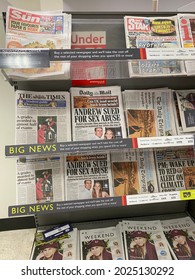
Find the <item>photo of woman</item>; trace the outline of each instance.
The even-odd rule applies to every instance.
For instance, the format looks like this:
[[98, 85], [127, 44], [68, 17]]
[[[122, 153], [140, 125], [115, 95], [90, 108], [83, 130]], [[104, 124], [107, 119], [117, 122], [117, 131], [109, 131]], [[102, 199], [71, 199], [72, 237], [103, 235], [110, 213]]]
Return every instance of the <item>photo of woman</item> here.
[[93, 186], [92, 189], [92, 198], [107, 197], [109, 197], [109, 194], [107, 192], [103, 190], [102, 183], [99, 181], [95, 181]]
[[100, 240], [98, 239], [96, 240], [92, 240], [87, 243], [87, 249], [88, 251], [85, 259], [88, 260], [113, 260], [111, 252], [106, 248], [106, 244], [104, 240]]

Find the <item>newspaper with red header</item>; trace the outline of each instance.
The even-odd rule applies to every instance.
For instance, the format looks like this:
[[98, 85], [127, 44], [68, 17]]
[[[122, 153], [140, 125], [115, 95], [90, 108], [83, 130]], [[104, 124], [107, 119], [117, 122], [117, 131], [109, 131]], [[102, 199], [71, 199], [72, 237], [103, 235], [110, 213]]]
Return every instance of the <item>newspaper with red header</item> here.
[[[36, 48], [40, 49], [44, 48], [49, 49], [71, 49], [71, 15], [57, 11], [58, 12], [33, 12], [19, 9], [14, 7], [8, 6], [6, 17], [6, 48], [17, 49], [25, 48], [26, 49]], [[49, 68], [43, 68], [15, 69], [8, 72], [9, 76], [13, 78], [23, 79], [54, 78], [70, 78], [70, 63], [52, 62]]]
[[[177, 16], [167, 17], [146, 17], [124, 16], [124, 22], [126, 45], [127, 48], [176, 48], [180, 47], [180, 40], [178, 27]], [[129, 62], [129, 69], [130, 77], [149, 76], [160, 76], [185, 75], [184, 64], [183, 62], [171, 60], [157, 60], [145, 61], [139, 60], [141, 61], [135, 61]]]
[[[195, 46], [195, 14], [178, 14], [179, 32], [180, 30], [181, 46], [184, 48], [194, 48]], [[194, 75], [195, 73], [195, 67], [194, 60], [189, 60], [185, 61], [185, 64], [187, 75]]]

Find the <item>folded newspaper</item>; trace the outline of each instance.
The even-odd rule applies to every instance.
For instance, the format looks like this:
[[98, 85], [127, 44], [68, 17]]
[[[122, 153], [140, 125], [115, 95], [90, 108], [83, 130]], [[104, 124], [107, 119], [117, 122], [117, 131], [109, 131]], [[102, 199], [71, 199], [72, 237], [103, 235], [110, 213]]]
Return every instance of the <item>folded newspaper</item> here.
[[[126, 48], [176, 48], [180, 47], [180, 39], [178, 25], [177, 16], [165, 17], [160, 16], [156, 17], [145, 17], [125, 16], [124, 19], [125, 36], [126, 42]], [[184, 66], [184, 62], [182, 62], [175, 60], [150, 60], [145, 61], [142, 60], [138, 61], [133, 61], [128, 63], [129, 67], [129, 71], [130, 77], [135, 77], [162, 76], [184, 75], [186, 74]]]
[[72, 117], [72, 133], [73, 141], [92, 140], [96, 140], [120, 138], [126, 138], [126, 131], [122, 101], [121, 86], [108, 86], [106, 87], [95, 87], [91, 88], [71, 87], [70, 90], [71, 95]]
[[[8, 6], [6, 16], [6, 48], [16, 49], [20, 48], [29, 49], [33, 48], [34, 49], [40, 48], [53, 49], [71, 49], [71, 15], [57, 11], [57, 12], [34, 12], [23, 10], [10, 6]], [[57, 79], [62, 78], [66, 79], [70, 78], [70, 67], [69, 63], [55, 62], [51, 62], [50, 67], [46, 68], [41, 68], [17, 69], [11, 70], [7, 72], [9, 77], [13, 78], [22, 79], [48, 79], [52, 78]]]
[[17, 90], [15, 94], [16, 102], [16, 119], [15, 117], [16, 144], [53, 144], [59, 142], [71, 141], [71, 133], [70, 100], [70, 96], [69, 92], [58, 91], [45, 92], [29, 91], [25, 91]]

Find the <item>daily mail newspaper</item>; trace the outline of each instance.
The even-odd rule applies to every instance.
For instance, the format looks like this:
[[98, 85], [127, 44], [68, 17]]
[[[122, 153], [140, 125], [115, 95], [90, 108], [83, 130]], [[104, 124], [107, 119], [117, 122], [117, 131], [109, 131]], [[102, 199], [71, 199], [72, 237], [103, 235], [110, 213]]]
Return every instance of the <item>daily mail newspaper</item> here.
[[67, 233], [55, 238], [48, 241], [45, 241], [43, 236], [43, 232], [39, 231], [35, 234], [35, 238], [33, 246], [32, 253], [30, 259], [33, 260], [78, 260], [79, 258], [77, 254], [78, 240], [78, 230], [77, 228], [73, 228], [73, 230]]
[[[71, 74], [72, 86], [104, 86], [106, 83], [106, 61], [99, 61], [71, 61]], [[71, 49], [106, 49], [106, 31], [73, 31], [71, 39]]]
[[[180, 47], [180, 39], [177, 18], [177, 16], [167, 17], [146, 17], [124, 16], [124, 22], [126, 45], [127, 48], [176, 48]], [[139, 60], [141, 61], [135, 61], [129, 62], [129, 69], [130, 77], [157, 76], [162, 76], [184, 75], [185, 73], [184, 63], [183, 62], [171, 60], [172, 61], [166, 60], [145, 61]]]
[[191, 132], [191, 133], [195, 132], [195, 89], [185, 89], [183, 90], [177, 90], [175, 91], [177, 98], [178, 108], [181, 122], [181, 126], [182, 130], [184, 133]]
[[113, 227], [95, 228], [97, 229], [81, 230], [79, 231], [80, 239], [80, 246], [81, 260], [124, 260], [124, 253], [120, 238], [120, 236], [116, 226], [111, 226]]
[[162, 226], [160, 220], [142, 221], [133, 221], [123, 220], [119, 224], [122, 238], [124, 243], [124, 247], [126, 258], [126, 260], [170, 260], [172, 259], [171, 255], [169, 251], [168, 243], [164, 234]]
[[173, 104], [173, 98], [171, 90], [166, 88], [162, 89], [134, 90], [125, 90], [123, 93], [123, 101], [126, 118], [127, 129], [129, 138], [146, 137], [165, 136], [176, 135], [176, 127], [174, 119]]
[[[178, 21], [180, 34], [181, 42], [181, 46], [184, 48], [194, 48], [195, 46], [195, 14], [191, 13], [187, 14], [178, 14]], [[187, 60], [186, 59], [185, 64], [187, 75], [194, 75], [195, 73], [195, 69], [194, 60]]]
[[113, 196], [113, 192], [112, 177], [110, 163], [110, 154], [108, 153], [91, 154], [92, 153], [84, 155], [65, 155], [65, 164], [64, 162], [65, 170], [64, 168], [65, 176], [65, 186], [66, 200], [89, 199], [95, 198], [108, 197]]
[[70, 100], [70, 96], [69, 92], [59, 91], [45, 92], [29, 91], [17, 90], [15, 94], [16, 98], [16, 116], [15, 120], [16, 144], [53, 144], [58, 142], [71, 141], [71, 133]]
[[64, 191], [64, 182], [63, 157], [56, 156], [54, 157], [25, 158], [25, 162], [18, 158], [16, 165], [16, 195], [17, 205], [29, 204], [49, 202], [57, 201], [61, 201], [65, 200]]
[[[31, 48], [64, 49], [71, 49], [71, 28], [72, 19], [70, 14], [63, 13], [58, 11], [56, 12], [33, 12], [19, 9], [14, 7], [8, 6], [6, 16], [6, 48], [16, 49], [19, 48], [31, 49]], [[42, 68], [16, 69], [8, 72], [9, 76], [14, 78], [23, 79], [36, 79], [63, 78], [70, 78], [70, 63], [52, 62], [51, 63], [49, 68]]]
[[156, 169], [159, 187], [159, 191], [162, 192], [180, 191], [181, 190], [195, 189], [195, 163], [194, 156], [195, 156], [193, 148], [185, 147], [184, 148], [180, 147], [181, 148], [167, 149], [158, 149], [154, 151], [156, 165]]
[[117, 196], [139, 194], [154, 193], [158, 192], [158, 185], [156, 175], [156, 171], [153, 151], [140, 150], [136, 150], [117, 152], [111, 152], [111, 159], [112, 173], [114, 185], [114, 195]]
[[170, 250], [172, 254], [174, 259], [179, 260], [195, 260], [195, 224], [193, 220], [188, 216], [167, 220], [161, 220], [161, 225], [162, 223], [163, 230], [168, 242]]
[[73, 141], [92, 140], [112, 139], [117, 138], [126, 138], [126, 129], [125, 124], [121, 90], [121, 86], [108, 86], [106, 87], [83, 88], [81, 87], [71, 87], [70, 90], [71, 95], [72, 117], [72, 135]]

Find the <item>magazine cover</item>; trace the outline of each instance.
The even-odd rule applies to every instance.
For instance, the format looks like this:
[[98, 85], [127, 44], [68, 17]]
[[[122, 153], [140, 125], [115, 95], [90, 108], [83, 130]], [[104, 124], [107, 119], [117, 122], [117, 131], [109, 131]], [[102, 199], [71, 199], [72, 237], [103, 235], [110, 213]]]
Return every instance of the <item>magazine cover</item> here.
[[31, 260], [75, 260], [79, 259], [77, 254], [78, 240], [78, 232], [77, 228], [73, 228], [73, 231], [71, 231], [67, 233], [55, 238], [48, 241], [45, 241], [43, 236], [43, 232], [39, 231], [35, 234], [35, 238], [32, 251]]
[[112, 139], [117, 138], [126, 138], [126, 132], [124, 116], [122, 100], [121, 87], [119, 86], [109, 86], [105, 87], [84, 88], [76, 87], [71, 87], [70, 90], [71, 95], [72, 117], [72, 133], [73, 141], [92, 140]]
[[80, 235], [80, 244], [81, 260], [124, 260], [124, 253], [123, 248], [121, 244], [119, 233], [116, 227], [114, 225], [113, 227], [109, 227], [101, 228], [86, 230], [81, 230], [79, 231]]
[[[195, 14], [189, 13], [190, 14], [185, 14], [179, 13], [178, 15], [177, 13], [178, 19], [179, 29], [180, 33], [181, 45], [183, 48], [194, 48], [195, 46]], [[186, 69], [187, 75], [195, 75], [195, 69], [194, 60], [187, 60], [183, 63], [185, 63], [185, 67]]]
[[154, 151], [156, 165], [157, 175], [159, 187], [160, 192], [164, 192], [177, 191], [189, 189], [195, 189], [195, 167], [194, 152], [193, 148], [186, 147], [182, 148], [162, 149], [158, 149]]
[[16, 165], [16, 197], [18, 205], [40, 203], [58, 201], [65, 200], [64, 193], [64, 182], [63, 161], [63, 157], [49, 157], [29, 158], [25, 158], [25, 161], [22, 161], [22, 159], [18, 159]]
[[[102, 86], [106, 85], [106, 61], [101, 61], [96, 60], [92, 61], [71, 61], [71, 74], [72, 86]], [[71, 39], [71, 49], [106, 49], [106, 31], [73, 31]]]
[[123, 220], [120, 224], [121, 236], [123, 236], [124, 248], [127, 261], [128, 260], [171, 260], [172, 258], [169, 251], [168, 243], [164, 234], [162, 226], [160, 220], [142, 221], [133, 221]]
[[188, 89], [184, 90], [178, 90], [174, 91], [176, 92], [178, 107], [181, 123], [182, 131], [185, 132], [195, 132], [195, 89]]
[[[34, 48], [63, 49], [71, 49], [71, 25], [72, 27], [71, 15], [57, 11], [57, 12], [34, 12], [23, 10], [10, 6], [8, 6], [6, 14], [6, 48], [16, 49], [21, 48], [29, 49]], [[39, 68], [19, 69], [15, 69], [8, 72], [9, 76], [13, 78], [24, 79], [36, 79], [43, 78], [47, 79], [51, 78], [70, 78], [70, 67], [69, 63], [55, 62], [51, 62], [50, 67], [48, 68]]]
[[126, 90], [122, 92], [123, 99], [124, 109], [126, 117], [126, 122], [128, 134], [128, 138], [150, 137], [161, 136], [165, 136], [176, 135], [176, 128], [174, 119], [173, 104], [173, 98], [171, 90], [166, 88], [162, 89], [134, 90]]
[[113, 152], [111, 154], [111, 159], [112, 173], [114, 184], [114, 195], [117, 196], [139, 194], [154, 193], [159, 191], [158, 186], [156, 175], [156, 171], [154, 159], [154, 155], [152, 151], [142, 150], [141, 149], [137, 150], [129, 150], [131, 151]]
[[64, 162], [65, 170], [64, 168], [65, 176], [65, 191], [67, 200], [88, 199], [96, 198], [107, 197], [113, 196], [113, 190], [111, 169], [110, 162], [110, 153], [101, 153], [99, 154], [73, 155], [65, 155], [65, 164]]
[[165, 236], [166, 236], [170, 249], [171, 252], [175, 260], [195, 260], [195, 224], [193, 220], [188, 216], [185, 217], [176, 219], [165, 220], [161, 220], [161, 222]]
[[[180, 47], [180, 42], [179, 31], [178, 27], [177, 16], [167, 17], [146, 17], [124, 16], [124, 22], [126, 45], [127, 48], [176, 48]], [[160, 76], [185, 75], [184, 63], [179, 61], [170, 60], [157, 60], [145, 61], [141, 60], [139, 61], [135, 61], [129, 62], [129, 69], [130, 77], [149, 76]]]
[[16, 144], [53, 144], [53, 143], [69, 141], [71, 140], [71, 127], [70, 104], [70, 96], [69, 92], [57, 91], [48, 92], [44, 92], [28, 91], [17, 90], [15, 94], [16, 100], [16, 115], [15, 128]]

